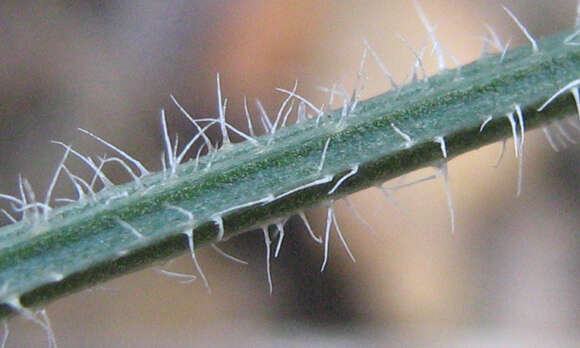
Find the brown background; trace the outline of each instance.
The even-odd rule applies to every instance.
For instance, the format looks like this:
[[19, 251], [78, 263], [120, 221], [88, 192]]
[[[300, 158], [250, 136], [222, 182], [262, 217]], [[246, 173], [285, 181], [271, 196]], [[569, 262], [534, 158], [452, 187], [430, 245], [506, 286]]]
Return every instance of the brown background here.
[[[292, 220], [280, 257], [273, 262], [274, 295], [268, 296], [261, 234], [251, 233], [227, 243], [223, 248], [251, 262], [247, 267], [231, 263], [209, 250], [199, 250], [200, 260], [215, 292], [210, 297], [200, 281], [185, 286], [148, 269], [53, 303], [47, 309], [61, 347], [302, 346], [372, 345], [481, 346], [504, 344], [566, 346], [579, 339], [580, 275], [578, 146], [554, 154], [539, 131], [527, 134], [524, 191], [518, 200], [515, 196], [517, 167], [509, 140], [506, 156], [498, 169], [493, 168], [499, 145], [494, 144], [450, 162], [451, 184], [456, 207], [457, 231], [451, 235], [442, 181], [428, 182], [400, 192], [395, 196], [404, 209], [395, 208], [374, 188], [351, 197], [378, 235], [372, 236], [341, 202], [337, 204], [339, 221], [358, 262], [352, 265], [338, 242], [332, 247], [330, 265], [324, 274], [318, 273], [323, 251], [306, 238], [302, 223]], [[245, 130], [240, 114], [242, 95], [260, 99], [273, 112], [283, 97], [272, 89], [290, 86], [299, 79], [299, 92], [319, 104], [327, 97], [315, 88], [342, 81], [349, 90], [354, 85], [365, 35], [399, 82], [405, 80], [414, 58], [397, 37], [399, 32], [416, 47], [427, 43], [425, 32], [410, 1], [144, 1], [2, 1], [0, 15], [0, 192], [15, 194], [18, 172], [28, 178], [39, 193], [43, 193], [62, 151], [48, 140], [60, 139], [91, 155], [106, 153], [106, 149], [75, 130], [80, 126], [104, 137], [143, 161], [150, 168], [160, 169], [159, 158], [162, 147], [158, 117], [160, 108], [167, 108], [172, 132], [179, 132], [183, 140], [193, 133], [167, 98], [172, 92], [192, 114], [202, 117], [216, 114], [215, 73], [221, 72], [223, 94], [229, 98], [228, 119]], [[444, 45], [463, 63], [475, 60], [481, 52], [484, 21], [493, 26], [504, 40], [513, 36], [513, 47], [527, 42], [496, 1], [424, 1], [423, 6]], [[504, 1], [538, 38], [572, 26], [577, 7], [574, 0], [543, 1]], [[45, 346], [45, 336], [40, 328], [19, 318], [11, 321], [8, 347]], [[366, 98], [379, 93], [389, 87], [376, 64], [369, 59]], [[181, 256], [169, 269], [186, 273], [194, 272], [190, 259]], [[326, 211], [317, 208], [308, 214], [320, 233]], [[431, 168], [410, 175], [407, 180], [433, 174]], [[428, 72], [436, 72], [435, 58], [427, 55]], [[66, 183], [57, 188], [63, 197], [72, 192]], [[120, 171], [110, 171], [121, 182], [129, 179]], [[71, 161], [71, 168], [87, 175], [85, 168]]]

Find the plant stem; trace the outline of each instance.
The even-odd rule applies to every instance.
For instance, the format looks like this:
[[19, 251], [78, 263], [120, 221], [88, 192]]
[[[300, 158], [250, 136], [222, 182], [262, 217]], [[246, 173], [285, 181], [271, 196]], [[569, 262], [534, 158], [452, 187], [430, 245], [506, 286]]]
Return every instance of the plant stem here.
[[[573, 97], [567, 92], [540, 113], [537, 108], [563, 86], [580, 77], [580, 51], [578, 46], [563, 45], [570, 31], [539, 41], [539, 52], [534, 53], [529, 45], [508, 52], [501, 63], [499, 55], [488, 56], [457, 70], [447, 71], [361, 102], [346, 118], [341, 118], [341, 109], [322, 116], [319, 123], [314, 119], [280, 129], [273, 135], [257, 136], [258, 145], [247, 142], [226, 146], [200, 160], [199, 168], [191, 161], [179, 166], [172, 177], [168, 171], [144, 176], [139, 181], [106, 188], [91, 198], [52, 210], [45, 220], [42, 216], [0, 228], [0, 318], [14, 313], [16, 309], [8, 304], [16, 299], [25, 308], [40, 307], [59, 297], [180, 254], [189, 247], [185, 231], [193, 229], [193, 240], [196, 247], [216, 241], [222, 232], [225, 239], [245, 231], [275, 222], [296, 212], [377, 184], [419, 168], [438, 164], [442, 159], [441, 138], [446, 144], [447, 159], [512, 135], [512, 127], [506, 115], [514, 112], [517, 104], [523, 111], [527, 130], [573, 113], [577, 109]], [[493, 117], [481, 133], [479, 128], [489, 116]], [[329, 194], [342, 177], [351, 175]]]

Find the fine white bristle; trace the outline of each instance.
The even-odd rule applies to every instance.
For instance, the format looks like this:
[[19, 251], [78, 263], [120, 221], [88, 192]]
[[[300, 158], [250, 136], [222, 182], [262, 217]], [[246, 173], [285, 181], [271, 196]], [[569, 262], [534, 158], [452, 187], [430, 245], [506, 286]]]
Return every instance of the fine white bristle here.
[[222, 141], [224, 146], [231, 143], [227, 130], [226, 126], [225, 113], [225, 105], [227, 105], [227, 101], [223, 101], [222, 98], [221, 88], [220, 81], [220, 76], [218, 72], [216, 76], [217, 86], [218, 109], [219, 115], [220, 127], [222, 134]]
[[[205, 133], [205, 129], [207, 129], [207, 126], [206, 128], [202, 130], [202, 129], [197, 122], [182, 106], [176, 99], [173, 95], [170, 95], [170, 97], [173, 102], [178, 108], [180, 111], [197, 130], [199, 135], [204, 138], [203, 139], [205, 144], [208, 148], [210, 153], [213, 149], [213, 147], [211, 141], [207, 135]], [[182, 152], [186, 152], [184, 149]]]
[[327, 152], [331, 138], [328, 138], [325, 143], [322, 153], [318, 168], [318, 172], [321, 172], [324, 166], [325, 161]]
[[425, 70], [423, 63], [423, 58], [422, 58], [425, 50], [425, 46], [423, 46], [418, 52], [409, 42], [409, 41], [400, 34], [397, 34], [398, 37], [413, 54], [415, 57], [415, 62], [413, 70], [412, 79], [413, 81], [416, 77], [416, 71], [417, 67], [421, 72], [422, 76], [426, 82], [427, 80], [428, 82], [428, 77]]
[[98, 157], [99, 161], [103, 164], [112, 163], [112, 162], [117, 163], [132, 177], [133, 181], [137, 183], [137, 184], [141, 184], [141, 181], [139, 177], [135, 174], [130, 166], [121, 159], [117, 157], [112, 157], [104, 158]]
[[[288, 121], [288, 119], [290, 115], [294, 108], [295, 102], [295, 100], [292, 100], [283, 117], [280, 127], [281, 128], [285, 127]], [[302, 103], [301, 101], [300, 103]]]
[[225, 233], [223, 222], [223, 218], [220, 216], [214, 216], [213, 219], [214, 223], [217, 225], [218, 229], [218, 233], [216, 237], [216, 240], [217, 242], [222, 241]]
[[195, 250], [194, 240], [193, 229], [188, 229], [183, 232], [186, 235], [188, 242], [190, 254], [195, 267], [203, 281], [208, 293], [209, 293], [213, 292], [206, 277], [196, 257]]
[[426, 30], [433, 45], [433, 51], [436, 52], [439, 67], [439, 71], [445, 71], [446, 67], [444, 55], [444, 50], [441, 44], [438, 40], [435, 34], [435, 30], [429, 22], [418, 0], [414, 0], [414, 5], [417, 12]]
[[[537, 110], [540, 112], [544, 110], [550, 103], [564, 93], [571, 90], [576, 100], [576, 96], [578, 93], [577, 89], [580, 84], [580, 78], [569, 83], [565, 86], [563, 87], [559, 90], [553, 95], [543, 104]], [[578, 98], [576, 103], [578, 108], [579, 118], [580, 116], [580, 99], [579, 101]]]
[[270, 194], [265, 197], [264, 198], [249, 202], [233, 206], [216, 214], [216, 216], [223, 216], [234, 211], [238, 210], [242, 208], [248, 207], [256, 205], [268, 203], [276, 199], [274, 195]]
[[266, 133], [271, 133], [272, 131], [273, 126], [260, 100], [256, 99], [256, 104], [261, 117], [260, 119], [263, 127]]
[[252, 122], [250, 113], [248, 108], [247, 99], [245, 95], [243, 99], [244, 109], [245, 115], [248, 127], [248, 130], [251, 137], [255, 137], [255, 135]]
[[572, 93], [575, 100], [576, 107], [577, 109], [579, 121], [580, 119], [580, 96], [579, 87], [576, 87], [571, 89], [571, 93]]
[[576, 19], [575, 23], [577, 27], [580, 26], [580, 0], [579, 0], [577, 6], [577, 10]]
[[116, 152], [124, 158], [135, 165], [140, 171], [140, 176], [143, 176], [149, 174], [149, 171], [137, 160], [120, 149], [92, 133], [81, 128], [79, 128], [79, 132], [80, 131], [92, 137], [103, 144]]
[[507, 139], [508, 138], [503, 138], [501, 144], [500, 148], [496, 162], [493, 166], [494, 168], [498, 168], [504, 156], [506, 147]]
[[[56, 184], [61, 171], [69, 155], [71, 150], [70, 147], [67, 147], [63, 156], [58, 164], [56, 169], [53, 175], [45, 196], [44, 204], [48, 206], [50, 203], [52, 193]], [[48, 216], [48, 214], [45, 214], [45, 220]]]
[[245, 140], [255, 145], [259, 146], [259, 142], [255, 139], [249, 136], [231, 125], [226, 123], [226, 128], [232, 131], [236, 134], [243, 138]]
[[0, 193], [0, 198], [4, 199], [8, 201], [16, 204], [20, 206], [22, 206], [26, 204], [21, 200], [9, 195]]
[[321, 268], [322, 273], [325, 269], [328, 261], [330, 236], [332, 226], [333, 224], [335, 228], [340, 240], [344, 247], [347, 253], [353, 262], [357, 262], [342, 234], [334, 212], [334, 200], [330, 200], [327, 204], [327, 214], [325, 230], [324, 249], [324, 257], [323, 262]]
[[356, 165], [351, 169], [351, 171], [345, 175], [339, 180], [337, 182], [333, 187], [328, 193], [329, 195], [333, 193], [339, 188], [342, 183], [350, 177], [354, 175], [358, 172], [359, 167], [360, 166]]
[[37, 322], [42, 326], [45, 331], [46, 332], [49, 343], [49, 347], [52, 347], [57, 348], [56, 336], [55, 336], [50, 320], [47, 313], [45, 309], [43, 309], [39, 311], [40, 317], [43, 318]]
[[578, 38], [580, 35], [580, 30], [577, 30], [577, 31], [566, 37], [564, 41], [562, 42], [566, 45], [573, 46], [579, 46], [580, 44], [580, 42], [578, 42]]
[[517, 125], [516, 125], [513, 112], [509, 113], [507, 113], [506, 116], [508, 118], [511, 128], [513, 136], [514, 142], [514, 146], [515, 158], [519, 157], [519, 140], [517, 132]]
[[410, 136], [402, 131], [392, 123], [390, 123], [391, 128], [401, 137], [405, 140], [405, 145], [407, 148], [411, 146], [413, 142]]
[[333, 224], [339, 237], [339, 238], [352, 262], [356, 263], [356, 260], [347, 243], [342, 233], [336, 217], [336, 215], [332, 207], [331, 206], [332, 212], [331, 212]]
[[483, 122], [479, 129], [480, 133], [483, 131], [488, 123], [493, 120], [493, 118], [490, 114]]
[[261, 228], [263, 232], [265, 246], [266, 248], [266, 267], [267, 277], [269, 288], [269, 292], [271, 296], [272, 294], [273, 288], [271, 272], [270, 258], [271, 252], [270, 250], [271, 246], [271, 240], [269, 235], [268, 226], [262, 226]]
[[197, 277], [193, 275], [174, 272], [173, 272], [158, 268], [155, 268], [155, 271], [160, 274], [171, 277], [179, 279], [179, 283], [184, 284], [188, 284], [196, 280], [198, 278]]
[[217, 253], [226, 258], [237, 263], [243, 264], [244, 265], [248, 265], [248, 262], [235, 257], [234, 256], [227, 253], [218, 247], [217, 247], [215, 243], [210, 243], [211, 246]]
[[512, 38], [510, 38], [507, 42], [505, 46], [504, 45], [504, 50], [502, 52], [500, 59], [500, 63], [502, 63], [503, 62], [508, 51], [509, 47], [511, 43]]
[[349, 199], [348, 197], [344, 197], [342, 198], [347, 206], [347, 207], [360, 222], [369, 230], [372, 234], [377, 235], [376, 231], [375, 231], [372, 227], [360, 214]]
[[447, 152], [446, 143], [444, 137], [441, 136], [435, 137], [434, 141], [440, 144], [441, 151], [444, 158], [447, 158]]
[[323, 262], [321, 268], [321, 273], [325, 270], [327, 262], [328, 262], [329, 250], [330, 233], [332, 221], [332, 202], [328, 205], [327, 212], [324, 240], [324, 255]]
[[442, 160], [440, 170], [443, 176], [445, 192], [448, 206], [450, 216], [451, 232], [454, 233], [455, 231], [455, 213], [453, 201], [450, 187], [447, 160]]
[[302, 220], [305, 225], [310, 236], [315, 242], [320, 244], [323, 242], [322, 241], [319, 237], [315, 235], [312, 229], [304, 212], [303, 211], [299, 211], [298, 214]]
[[504, 6], [502, 6], [505, 11], [514, 21], [530, 42], [532, 45], [534, 53], [535, 52], [539, 52], [539, 49], [536, 41], [526, 28], [521, 22], [514, 14], [511, 10]]
[[282, 193], [274, 197], [271, 201], [277, 200], [281, 198], [289, 195], [304, 189], [315, 186], [327, 183], [331, 181], [332, 181], [333, 177], [334, 176], [330, 175], [314, 181], [310, 183], [303, 185]]
[[492, 39], [492, 41], [497, 50], [501, 52], [504, 50], [504, 46], [499, 36], [493, 28], [488, 23], [484, 23], [484, 25], [486, 29], [490, 34]]
[[2, 320], [3, 330], [3, 335], [1, 340], [0, 341], [0, 348], [5, 348], [10, 332], [7, 321], [6, 320]]
[[568, 120], [567, 118], [567, 123], [572, 127], [575, 129], [580, 133], [580, 125], [577, 120], [570, 118]]
[[[18, 298], [6, 299], [5, 303], [12, 307], [16, 311], [24, 317], [25, 319], [34, 323], [41, 327], [44, 330], [48, 340], [48, 344], [49, 348], [56, 348], [57, 346], [56, 338], [53, 330], [48, 316], [45, 309], [43, 309], [35, 313], [31, 310], [23, 306]], [[37, 317], [37, 313], [39, 314], [40, 318]]]
[[[215, 122], [211, 122], [203, 128], [200, 128], [198, 132], [184, 147], [181, 152], [177, 157], [176, 161], [177, 163], [181, 163], [187, 153], [196, 141], [201, 137], [205, 137], [205, 131], [213, 125], [215, 124]], [[198, 156], [200, 152], [204, 147], [205, 147], [209, 149], [211, 148], [211, 141], [208, 146], [207, 144], [209, 143], [204, 143], [198, 150]]]
[[577, 143], [577, 141], [573, 138], [571, 134], [567, 132], [567, 131], [562, 125], [559, 121], [554, 121], [553, 123], [556, 129], [565, 140], [574, 145], [578, 144]]
[[379, 67], [390, 82], [392, 88], [397, 89], [399, 88], [398, 84], [395, 81], [391, 73], [382, 61], [375, 50], [371, 47], [370, 43], [368, 42], [366, 38], [363, 38], [363, 40], [365, 47], [371, 54], [379, 66]]
[[18, 221], [15, 218], [4, 209], [0, 209], [0, 210], [12, 223], [16, 223]]
[[164, 142], [165, 148], [165, 153], [167, 160], [167, 164], [168, 164], [172, 174], [175, 172], [176, 166], [176, 162], [175, 164], [176, 159], [173, 155], [172, 145], [169, 137], [167, 124], [164, 109], [162, 109], [160, 113], [161, 122], [162, 128], [162, 134]]
[[282, 223], [277, 223], [275, 224], [278, 230], [278, 241], [274, 255], [275, 258], [277, 258], [281, 249], [282, 244], [285, 236], [284, 228]]
[[[196, 257], [194, 241], [194, 232], [193, 228], [187, 228], [182, 232], [187, 238], [188, 244], [191, 258], [197, 271], [202, 279], [207, 290], [209, 293], [213, 292], [206, 277]], [[191, 226], [194, 222], [194, 218], [193, 214], [189, 211], [181, 207], [173, 205], [167, 204], [166, 205], [167, 208], [179, 212], [187, 218], [187, 224]]]
[[318, 115], [323, 113], [321, 109], [315, 106], [309, 101], [305, 98], [288, 90], [280, 88], [275, 88], [275, 90], [291, 95], [295, 98], [303, 102], [309, 107]]
[[140, 238], [138, 239], [144, 238], [144, 235], [142, 234], [135, 228], [130, 224], [123, 220], [119, 218], [116, 218], [115, 221], [125, 229], [132, 233], [135, 237]]
[[520, 105], [515, 105], [516, 113], [518, 118], [518, 122], [520, 127], [520, 135], [521, 137], [519, 147], [519, 154], [518, 177], [517, 192], [517, 196], [521, 196], [523, 177], [524, 155], [525, 128], [523, 112]]
[[438, 178], [439, 174], [434, 174], [436, 175], [432, 175], [414, 181], [389, 187], [382, 187], [390, 191], [396, 192], [404, 188], [414, 186], [423, 182], [426, 182]]
[[90, 184], [83, 179], [71, 173], [69, 169], [65, 166], [63, 166], [63, 169], [76, 190], [78, 197], [77, 201], [82, 201], [85, 197], [85, 190], [90, 194], [91, 198], [95, 199], [94, 198], [95, 193]]
[[274, 135], [277, 129], [280, 124], [283, 115], [287, 105], [293, 98], [295, 95], [297, 89], [298, 83], [297, 79], [295, 81], [292, 89], [288, 95], [281, 104], [274, 122], [271, 129], [271, 135]]

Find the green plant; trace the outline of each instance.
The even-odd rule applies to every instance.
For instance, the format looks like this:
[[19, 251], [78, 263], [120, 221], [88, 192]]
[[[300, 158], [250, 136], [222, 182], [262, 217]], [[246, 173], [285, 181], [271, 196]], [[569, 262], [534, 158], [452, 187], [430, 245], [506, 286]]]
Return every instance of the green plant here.
[[[263, 227], [265, 236], [269, 239], [268, 225], [275, 225], [297, 211], [326, 202], [331, 207], [334, 200], [361, 189], [425, 166], [441, 166], [441, 175], [445, 175], [445, 161], [474, 148], [514, 135], [517, 152], [522, 155], [524, 122], [527, 130], [573, 113], [578, 105], [578, 84], [580, 52], [574, 42], [577, 31], [563, 33], [538, 42], [538, 49], [528, 46], [501, 54], [489, 56], [456, 70], [446, 71], [361, 102], [355, 96], [343, 109], [323, 114], [313, 106], [314, 117], [298, 124], [282, 128], [286, 109], [282, 108], [268, 134], [234, 145], [229, 143], [223, 111], [220, 107], [220, 119], [208, 122], [221, 126], [223, 143], [219, 151], [206, 141], [210, 153], [200, 159], [181, 164], [167, 135], [167, 171], [150, 175], [137, 161], [132, 163], [138, 170], [132, 183], [109, 187], [93, 196], [88, 193], [77, 203], [56, 209], [47, 208], [50, 199], [38, 204], [22, 182], [24, 196], [18, 199], [6, 197], [23, 210], [23, 221], [4, 227], [0, 233], [0, 304], [0, 316], [6, 316], [16, 311], [42, 306], [52, 299], [147, 265], [152, 261], [172, 257], [189, 248], [195, 262], [194, 247], [220, 241], [247, 230]], [[538, 108], [559, 91], [569, 92], [561, 94], [539, 113]], [[298, 108], [304, 118], [308, 104], [304, 101]], [[75, 153], [65, 146], [65, 157]], [[297, 96], [291, 91], [288, 103]], [[329, 208], [329, 228], [333, 214]]]

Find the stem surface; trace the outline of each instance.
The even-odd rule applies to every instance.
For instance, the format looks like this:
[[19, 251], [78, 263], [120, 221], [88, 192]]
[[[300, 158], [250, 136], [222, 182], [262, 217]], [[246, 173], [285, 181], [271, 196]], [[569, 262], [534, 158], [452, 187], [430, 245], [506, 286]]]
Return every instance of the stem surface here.
[[[570, 31], [539, 41], [539, 52], [534, 53], [529, 45], [508, 52], [501, 63], [499, 55], [488, 56], [457, 70], [446, 71], [423, 81], [418, 81], [359, 103], [356, 109], [341, 121], [341, 110], [323, 116], [318, 124], [315, 119], [279, 129], [275, 134], [257, 137], [258, 146], [249, 142], [227, 145], [200, 160], [198, 170], [192, 161], [179, 166], [172, 177], [168, 171], [144, 176], [139, 181], [106, 188], [92, 198], [52, 210], [46, 219], [40, 217], [0, 228], [0, 318], [15, 313], [15, 308], [8, 304], [18, 300], [23, 307], [40, 307], [61, 296], [147, 266], [154, 262], [181, 254], [188, 246], [185, 230], [192, 229], [196, 248], [213, 241], [220, 235], [219, 221], [223, 222], [224, 239], [259, 226], [275, 222], [296, 212], [377, 184], [419, 168], [438, 164], [442, 157], [441, 144], [435, 140], [444, 138], [448, 159], [512, 135], [512, 128], [506, 114], [514, 113], [516, 105], [521, 106], [525, 117], [525, 128], [529, 129], [576, 112], [576, 106], [571, 93], [565, 93], [540, 113], [536, 109], [561, 88], [580, 77], [580, 50], [578, 46], [563, 45]], [[329, 194], [339, 180], [350, 174], [333, 193]], [[490, 115], [491, 119], [481, 133], [480, 126]], [[191, 218], [175, 207], [191, 212]], [[327, 144], [324, 163], [320, 159]], [[359, 170], [352, 174], [355, 165]]]

